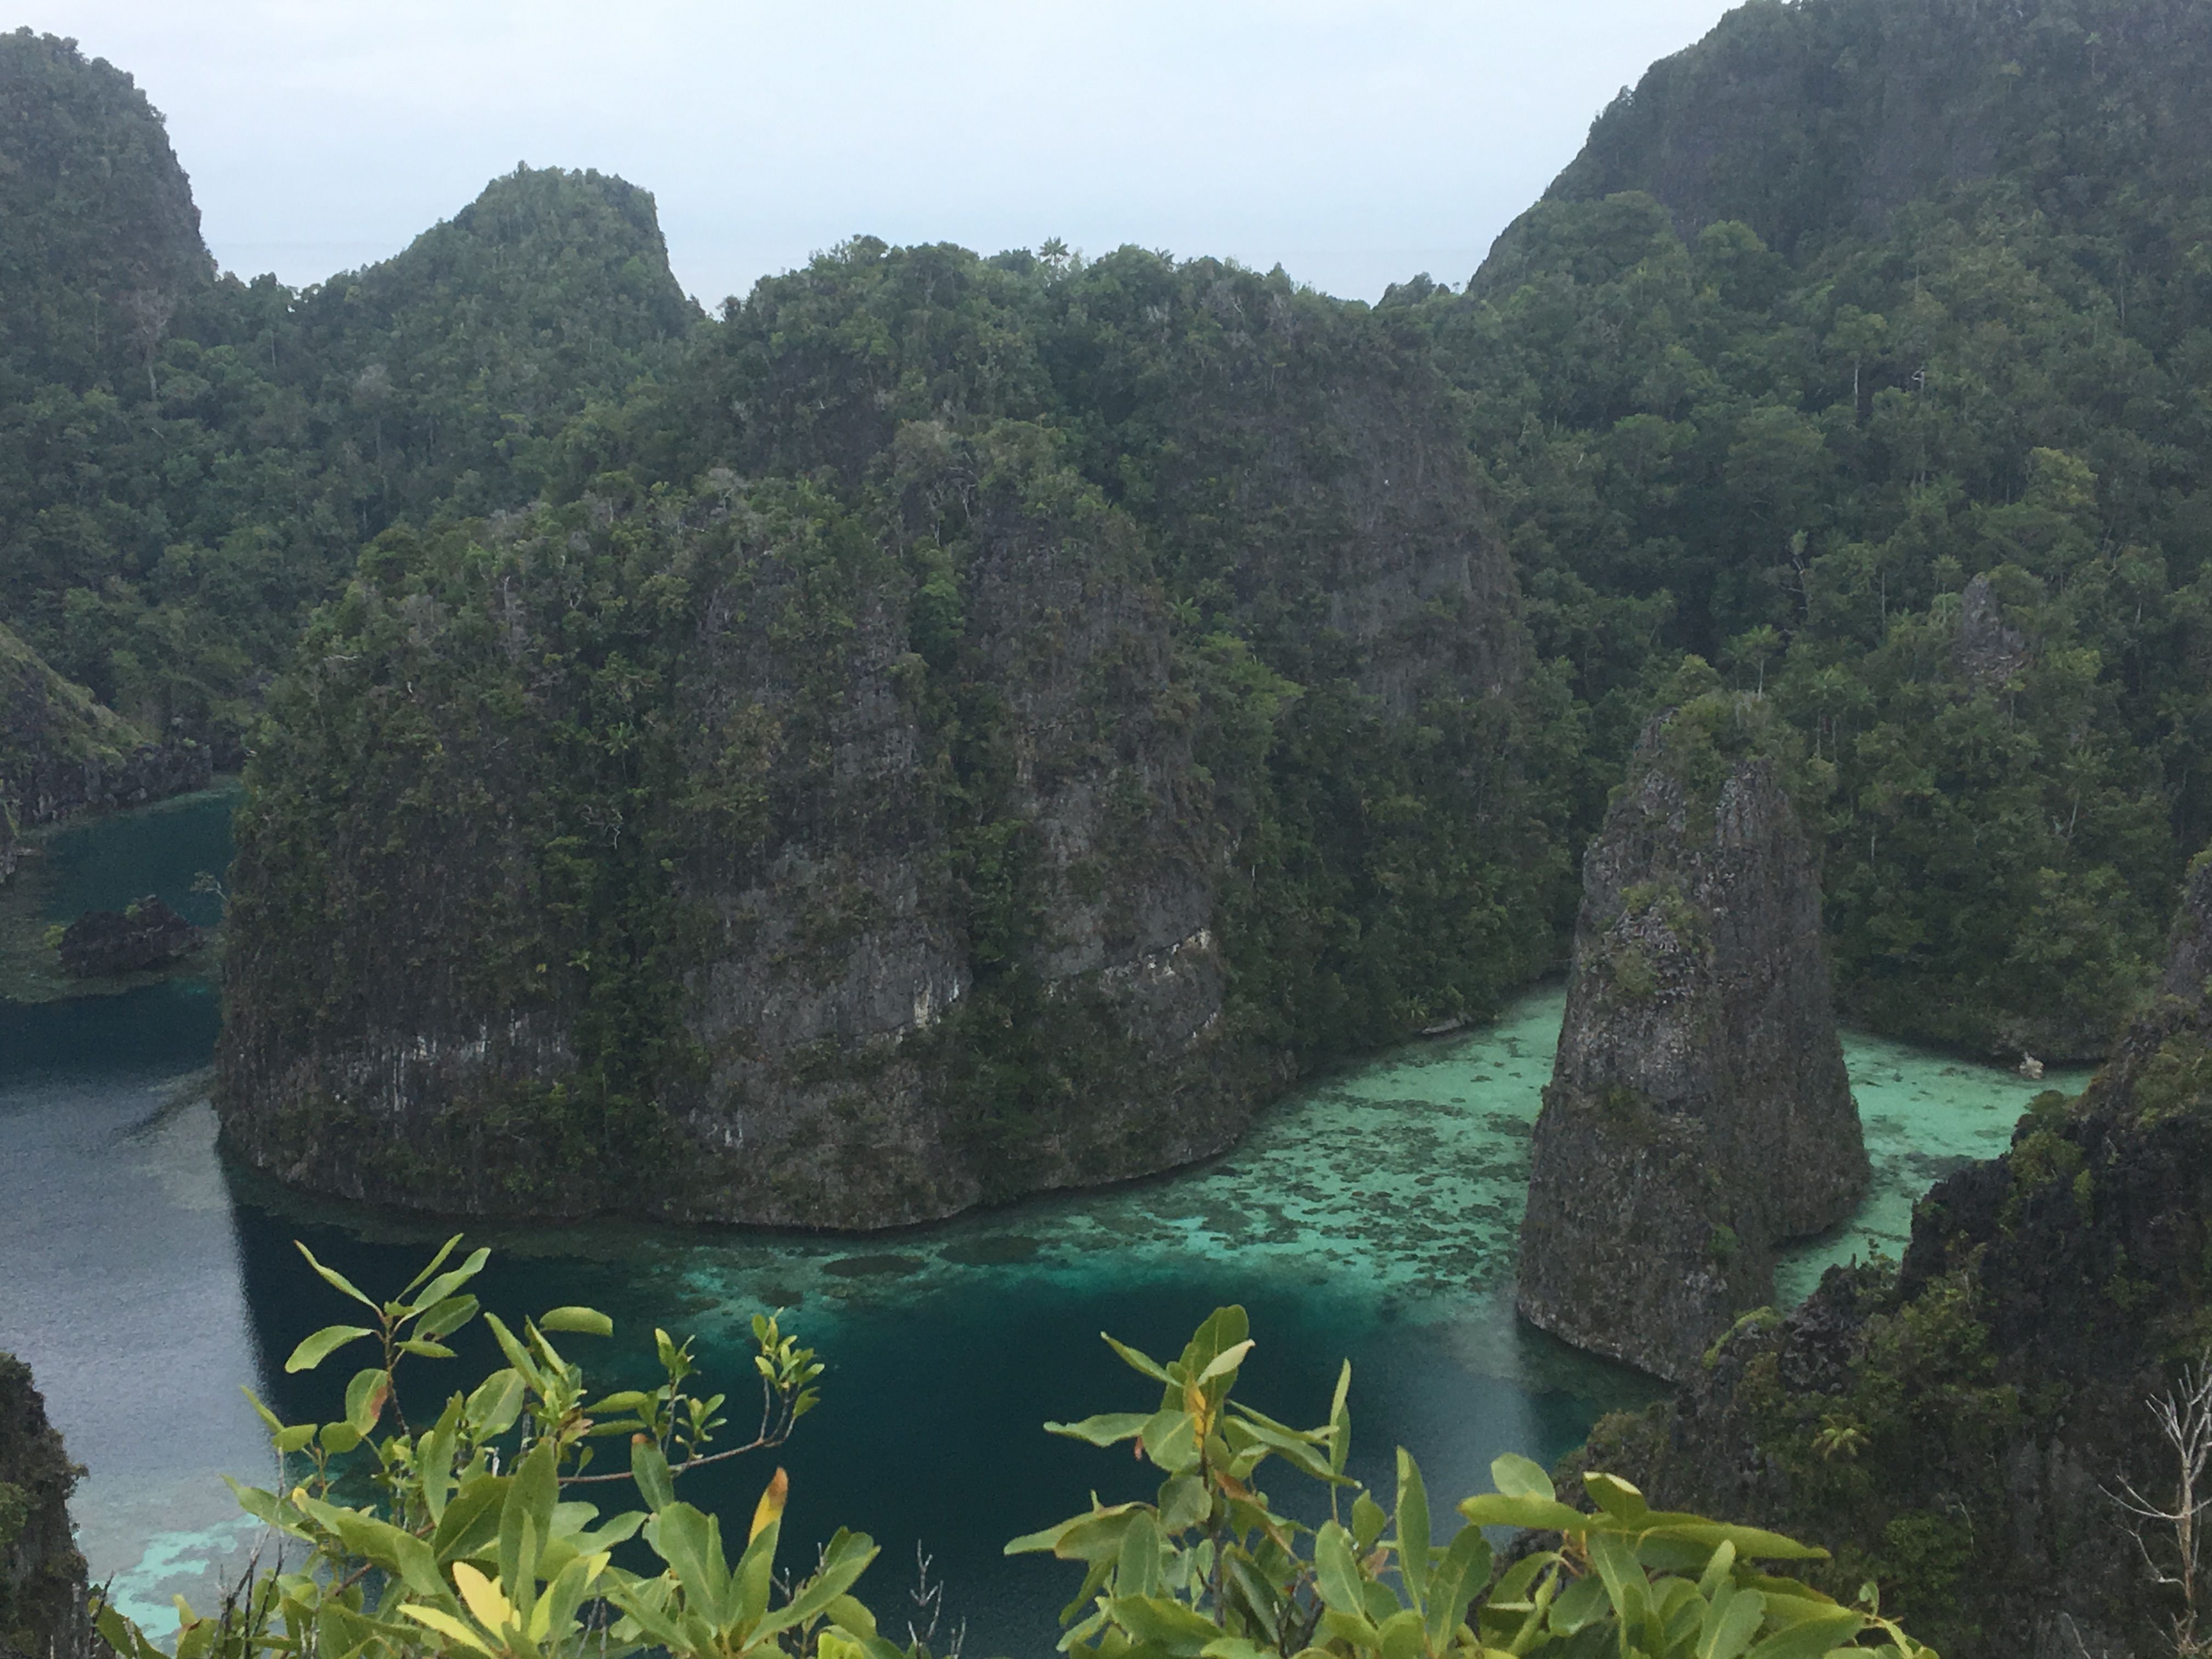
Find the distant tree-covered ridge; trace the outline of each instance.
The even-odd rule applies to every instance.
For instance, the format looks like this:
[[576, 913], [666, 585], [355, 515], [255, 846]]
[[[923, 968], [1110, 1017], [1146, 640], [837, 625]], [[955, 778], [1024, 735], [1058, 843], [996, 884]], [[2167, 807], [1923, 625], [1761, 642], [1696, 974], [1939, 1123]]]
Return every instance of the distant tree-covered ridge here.
[[71, 42], [20, 27], [0, 40], [0, 339], [13, 392], [52, 380], [82, 389], [105, 379], [144, 378], [147, 363], [179, 303], [214, 281], [215, 266], [201, 240], [198, 213], [160, 117], [127, 74], [100, 59], [87, 63]]
[[670, 273], [649, 195], [603, 174], [520, 169], [394, 258], [301, 292], [215, 273], [185, 179], [156, 114], [128, 75], [59, 40], [20, 28], [0, 44], [0, 616], [63, 673], [149, 731], [199, 738], [234, 764], [268, 677], [283, 663], [309, 609], [331, 593], [362, 542], [388, 524], [453, 507], [476, 513], [520, 506], [538, 491], [562, 427], [592, 398], [612, 396], [658, 363], [697, 319]]
[[1553, 200], [1594, 202], [1626, 191], [1647, 192], [1663, 203], [1686, 239], [1721, 220], [1747, 223], [1776, 249], [1799, 260], [1832, 243], [1885, 234], [1900, 210], [1960, 186], [2003, 179], [2066, 216], [2155, 243], [2166, 224], [2128, 223], [2146, 205], [2170, 210], [2197, 194], [2212, 147], [2200, 110], [2212, 63], [2212, 30], [2197, 0], [2047, 0], [2027, 4], [1967, 0], [1757, 0], [1729, 13], [1703, 42], [1661, 61], [1601, 115], [1584, 149], [1546, 194]]

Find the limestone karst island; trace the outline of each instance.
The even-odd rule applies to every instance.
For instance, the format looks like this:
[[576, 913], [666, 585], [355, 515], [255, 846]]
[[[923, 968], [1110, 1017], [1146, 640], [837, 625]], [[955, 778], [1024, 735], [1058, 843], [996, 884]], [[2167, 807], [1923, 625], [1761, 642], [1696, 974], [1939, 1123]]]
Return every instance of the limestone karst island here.
[[[967, 247], [855, 234], [708, 310], [678, 280], [649, 179], [521, 165], [383, 258], [303, 286], [226, 269], [201, 228], [212, 178], [125, 64], [35, 27], [0, 33], [0, 1659], [2204, 1659], [2212, 1630], [2212, 0], [1750, 0], [1622, 90], [1476, 266], [1351, 298], [1192, 247]], [[1441, 196], [1410, 240], [1475, 234]]]

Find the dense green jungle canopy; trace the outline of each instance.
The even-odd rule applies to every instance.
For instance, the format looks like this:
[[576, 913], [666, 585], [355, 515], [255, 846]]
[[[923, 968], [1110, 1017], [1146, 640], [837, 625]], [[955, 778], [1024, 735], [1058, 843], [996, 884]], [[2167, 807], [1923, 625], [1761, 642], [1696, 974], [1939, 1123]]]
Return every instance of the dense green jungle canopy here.
[[2212, 18], [2184, 1], [2026, 7], [1876, 3], [1746, 6], [1698, 48], [1662, 64], [1600, 119], [1585, 154], [1504, 237], [1463, 297], [1403, 288], [1468, 398], [1469, 429], [1518, 557], [1541, 653], [1572, 662], [1601, 753], [1616, 750], [1655, 663], [1686, 647], [1774, 696], [1835, 776], [1828, 809], [1828, 922], [1846, 1007], [1886, 1029], [1969, 1044], [2098, 1053], [2153, 955], [2181, 859], [2212, 836], [2205, 777], [2208, 554], [2212, 554], [2212, 224], [2197, 106], [2212, 75]]
[[[550, 846], [599, 791], [666, 785], [623, 678], [672, 672], [650, 607], [684, 573], [654, 520], [741, 486], [756, 512], [903, 567], [913, 650], [944, 708], [945, 787], [987, 793], [988, 711], [963, 714], [972, 523], [1007, 490], [1040, 515], [1103, 515], [1135, 580], [1176, 618], [1176, 667], [1235, 737], [1212, 761], [1247, 836], [1253, 1006], [1310, 1052], [1376, 1042], [1435, 1014], [1473, 1011], [1558, 957], [1577, 855], [1638, 727], [1692, 653], [1774, 701], [1801, 733], [1827, 837], [1827, 917], [1846, 1006], [1881, 1028], [1998, 1051], [2095, 1054], [2146, 981], [2185, 853], [2212, 839], [2212, 216], [2191, 92], [2212, 72], [2202, 5], [2068, 0], [2022, 7], [1812, 0], [1748, 5], [1606, 112], [1583, 155], [1459, 293], [1417, 278], [1368, 308], [1227, 265], [1125, 249], [1094, 260], [852, 241], [701, 319], [672, 283], [647, 196], [601, 175], [520, 170], [392, 261], [301, 292], [213, 275], [161, 121], [125, 75], [27, 30], [0, 38], [0, 264], [9, 294], [0, 404], [0, 621], [128, 717], [239, 750], [312, 608], [352, 589], [316, 626], [314, 659], [398, 650], [408, 604], [451, 604], [484, 576], [496, 516], [532, 503], [580, 550], [553, 584], [574, 628], [542, 718], [584, 759], [546, 763]], [[1481, 696], [1381, 729], [1388, 697], [1358, 685], [1305, 576], [1336, 529], [1287, 489], [1256, 523], [1217, 480], [1313, 425], [1348, 368], [1457, 422], [1517, 571], [1527, 659]], [[596, 859], [586, 905], [619, 935], [636, 884], [659, 877], [627, 854]], [[367, 763], [360, 749], [270, 736], [270, 756], [307, 769]], [[520, 666], [468, 661], [495, 708], [537, 684]], [[995, 878], [984, 811], [960, 854], [979, 892]], [[1277, 377], [1277, 418], [1243, 416], [1253, 373]], [[1236, 587], [1258, 541], [1279, 547], [1263, 589]], [[274, 704], [289, 722], [318, 690], [312, 665]], [[1325, 477], [1333, 436], [1297, 461]]]

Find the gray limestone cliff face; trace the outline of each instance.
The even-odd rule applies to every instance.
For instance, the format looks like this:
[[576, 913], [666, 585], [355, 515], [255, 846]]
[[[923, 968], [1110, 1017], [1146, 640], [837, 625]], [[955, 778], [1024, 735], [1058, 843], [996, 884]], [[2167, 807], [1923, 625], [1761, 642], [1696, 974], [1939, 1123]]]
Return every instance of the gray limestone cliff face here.
[[[1243, 626], [1303, 679], [1318, 659], [1351, 677], [1394, 716], [1413, 715], [1425, 696], [1465, 696], [1503, 690], [1519, 682], [1528, 665], [1521, 636], [1499, 622], [1517, 613], [1521, 601], [1508, 562], [1501, 559], [1457, 432], [1438, 407], [1434, 387], [1386, 360], [1359, 362], [1358, 374], [1285, 374], [1276, 356], [1231, 366], [1205, 410], [1173, 409], [1164, 417], [1178, 431], [1177, 455], [1162, 466], [1162, 514], [1178, 538], [1219, 538]], [[1296, 362], [1299, 343], [1293, 337], [1276, 348]]]
[[[1233, 830], [1192, 750], [1188, 675], [1173, 662], [1164, 607], [1121, 569], [1121, 551], [1073, 525], [1000, 513], [983, 523], [964, 586], [969, 660], [995, 711], [988, 752], [967, 757], [993, 802], [990, 823], [966, 820], [942, 772], [955, 763], [920, 693], [911, 584], [893, 560], [861, 560], [831, 649], [791, 635], [819, 573], [771, 548], [732, 561], [703, 591], [674, 697], [694, 784], [737, 780], [749, 801], [741, 830], [701, 817], [662, 909], [685, 941], [669, 968], [676, 1030], [692, 1062], [659, 1079], [661, 1146], [647, 1193], [543, 1174], [546, 1139], [524, 1127], [532, 1097], [572, 1085], [587, 997], [532, 874], [543, 842], [519, 806], [538, 790], [525, 737], [457, 720], [445, 745], [481, 798], [422, 791], [403, 854], [383, 841], [322, 848], [316, 898], [349, 924], [318, 939], [292, 939], [265, 922], [274, 877], [249, 813], [239, 866], [217, 1097], [229, 1148], [283, 1179], [351, 1198], [478, 1212], [573, 1213], [623, 1208], [750, 1224], [866, 1228], [930, 1220], [1008, 1194], [1135, 1176], [1220, 1151], [1250, 1121], [1259, 1080], [1282, 1075], [1224, 1031], [1225, 970], [1213, 915]], [[975, 1027], [1018, 1018], [1055, 1085], [994, 1122]], [[546, 957], [540, 995], [505, 992], [485, 957]], [[602, 837], [647, 832], [587, 799]], [[348, 829], [403, 816], [382, 802], [349, 813]], [[988, 879], [1006, 887], [981, 916], [976, 889]]]
[[[993, 972], [946, 866], [957, 830], [928, 782], [929, 735], [898, 680], [914, 669], [907, 602], [894, 585], [864, 606], [828, 720], [824, 760], [782, 771], [771, 793], [769, 836], [702, 870], [700, 891], [715, 918], [711, 963], [695, 978], [689, 1019], [711, 1058], [708, 1085], [684, 1118], [710, 1175], [700, 1201], [749, 1220], [851, 1225], [933, 1218], [1004, 1194], [1008, 1176], [1031, 1190], [1126, 1176], [1218, 1152], [1249, 1120], [1249, 1104], [1221, 1097], [1212, 1060], [1226, 984], [1212, 921], [1223, 835], [1184, 733], [1160, 715], [1176, 688], [1160, 606], [1112, 570], [1109, 551], [1060, 526], [1002, 514], [984, 525], [966, 587], [979, 664], [1005, 708], [1006, 820], [1023, 854], [1025, 908], [1044, 919], [1011, 964], [1035, 988], [1029, 1016], [1067, 1055], [1109, 1052], [1121, 1063], [1090, 1073], [1071, 1109], [1040, 1115], [1018, 1147], [992, 1146], [963, 1086], [961, 1024], [979, 974]], [[776, 643], [777, 573], [763, 573], [743, 603], [712, 602], [703, 637], [701, 712], [709, 733], [808, 718], [810, 669]]]
[[2212, 996], [2212, 860], [2201, 856], [2191, 864], [2185, 884], [2183, 901], [2169, 931], [2168, 957], [2158, 987], [2160, 996], [2173, 999], [2192, 1009], [2203, 1009]]
[[2033, 657], [2025, 635], [2006, 621], [2002, 604], [1985, 573], [1969, 580], [1960, 595], [1958, 635], [1953, 655], [1960, 672], [1975, 689], [1998, 690], [2026, 668]]
[[1776, 1243], [1820, 1231], [1846, 1215], [1868, 1180], [1868, 1163], [1835, 1025], [1821, 936], [1816, 860], [1771, 759], [1753, 756], [1729, 762], [1717, 787], [1693, 789], [1669, 770], [1666, 725], [1654, 722], [1586, 860], [1570, 990], [1553, 1077], [1534, 1134], [1531, 1181], [1522, 1236], [1518, 1306], [1526, 1318], [1571, 1342], [1679, 1381], [1740, 1312], [1771, 1301]]
[[[291, 1184], [343, 1197], [470, 1214], [643, 1213], [672, 1219], [860, 1229], [911, 1224], [1032, 1192], [1152, 1174], [1223, 1150], [1304, 1061], [1285, 994], [1267, 987], [1254, 893], [1291, 860], [1272, 836], [1279, 752], [1306, 765], [1304, 719], [1358, 720], [1387, 744], [1508, 702], [1530, 659], [1510, 559], [1488, 527], [1464, 441], [1433, 368], [1359, 317], [1222, 280], [1199, 295], [1224, 331], [1201, 363], [1130, 387], [1128, 499], [1118, 501], [1066, 459], [1082, 448], [1047, 424], [891, 417], [896, 398], [856, 392], [878, 366], [809, 378], [825, 408], [781, 402], [779, 358], [748, 386], [728, 459], [654, 497], [551, 503], [470, 530], [467, 557], [402, 541], [348, 593], [342, 627], [277, 685], [239, 822], [215, 1097], [231, 1153]], [[1523, 855], [1513, 762], [1462, 738], [1410, 787], [1432, 791], [1451, 832], [1505, 865]], [[750, 471], [789, 450], [811, 483]], [[1314, 854], [1350, 865], [1371, 854], [1349, 841]]]

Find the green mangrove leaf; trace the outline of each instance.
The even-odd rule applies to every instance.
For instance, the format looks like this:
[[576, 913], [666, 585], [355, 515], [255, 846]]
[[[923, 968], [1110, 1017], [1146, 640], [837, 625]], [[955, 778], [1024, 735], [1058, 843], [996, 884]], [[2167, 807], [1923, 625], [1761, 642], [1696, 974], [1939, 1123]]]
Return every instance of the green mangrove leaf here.
[[1110, 1618], [1139, 1643], [1178, 1659], [1195, 1659], [1223, 1635], [1218, 1626], [1204, 1616], [1170, 1597], [1152, 1595], [1137, 1595], [1112, 1597], [1106, 1607]]
[[1651, 1513], [1640, 1491], [1631, 1484], [1608, 1474], [1595, 1473], [1583, 1476], [1583, 1486], [1601, 1511], [1625, 1524], [1635, 1525]]
[[367, 1328], [346, 1325], [332, 1325], [323, 1328], [301, 1340], [286, 1360], [284, 1368], [288, 1374], [313, 1370], [337, 1349], [359, 1339], [374, 1335], [375, 1332]]
[[1601, 1519], [1552, 1499], [1490, 1492], [1463, 1499], [1457, 1507], [1463, 1518], [1478, 1526], [1500, 1525], [1550, 1531], [1583, 1531], [1595, 1528]]
[[677, 1501], [672, 1475], [665, 1456], [659, 1446], [651, 1437], [641, 1433], [633, 1436], [631, 1445], [631, 1464], [633, 1478], [649, 1508], [657, 1512], [666, 1509]]
[[305, 1244], [295, 1240], [295, 1247], [319, 1276], [345, 1295], [376, 1312], [380, 1312], [379, 1306], [356, 1286], [342, 1273], [320, 1263]]
[[1140, 1352], [1120, 1342], [1109, 1334], [1101, 1332], [1102, 1340], [1129, 1366], [1141, 1374], [1164, 1384], [1170, 1382], [1166, 1370], [1157, 1362]]
[[1329, 1607], [1364, 1616], [1365, 1603], [1361, 1586], [1362, 1577], [1353, 1550], [1351, 1536], [1340, 1524], [1329, 1521], [1316, 1534], [1315, 1563], [1318, 1587], [1324, 1603]]
[[1492, 1461], [1490, 1470], [1497, 1492], [1509, 1496], [1554, 1500], [1557, 1493], [1546, 1470], [1531, 1460], [1517, 1454], [1505, 1453]]
[[541, 1330], [608, 1337], [614, 1334], [613, 1321], [607, 1315], [590, 1308], [580, 1306], [562, 1306], [552, 1310], [540, 1316], [537, 1322]]
[[1832, 1650], [1846, 1646], [1865, 1626], [1864, 1616], [1847, 1610], [1834, 1609], [1818, 1613], [1766, 1636], [1748, 1650], [1745, 1659], [1824, 1659]]
[[1095, 1446], [1105, 1447], [1139, 1437], [1154, 1414], [1141, 1413], [1117, 1413], [1096, 1415], [1074, 1423], [1046, 1422], [1043, 1425], [1046, 1433], [1080, 1440]]
[[1400, 1574], [1415, 1612], [1422, 1608], [1427, 1590], [1430, 1565], [1430, 1516], [1425, 1487], [1416, 1463], [1403, 1446], [1396, 1449], [1396, 1472], [1398, 1486], [1396, 1553]]

